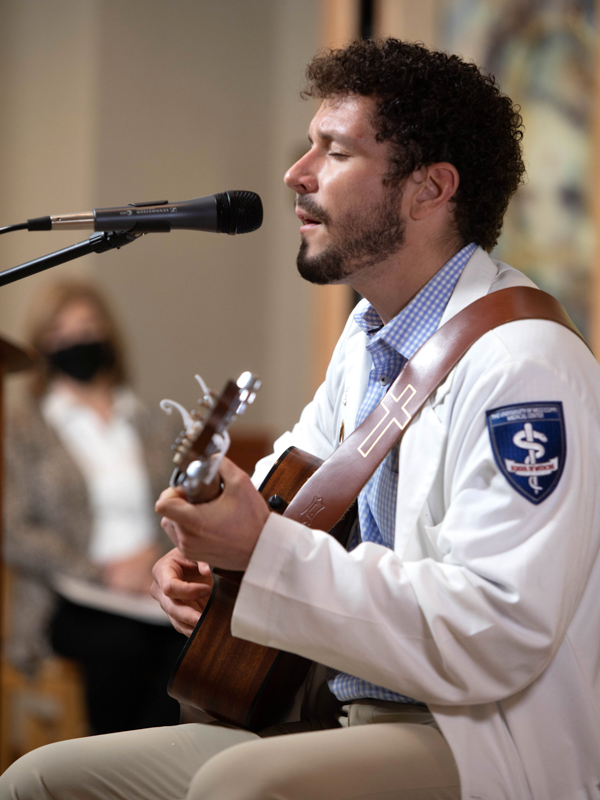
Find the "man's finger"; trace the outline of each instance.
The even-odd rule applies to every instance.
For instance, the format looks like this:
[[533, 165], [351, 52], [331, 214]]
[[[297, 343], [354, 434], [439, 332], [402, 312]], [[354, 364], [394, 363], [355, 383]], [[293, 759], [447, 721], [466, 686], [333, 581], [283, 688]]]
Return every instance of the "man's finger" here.
[[226, 457], [224, 457], [219, 467], [219, 472], [224, 482], [227, 483], [238, 478], [246, 477], [246, 473], [232, 461]]
[[163, 491], [156, 502], [155, 507], [155, 511], [159, 514], [164, 515], [165, 513], [164, 509], [167, 507], [171, 507], [174, 505], [181, 505], [185, 506], [188, 505], [184, 495], [180, 489], [172, 487], [169, 487]]
[[179, 541], [178, 533], [173, 522], [164, 515], [161, 520], [161, 526], [167, 535], [173, 543], [173, 544], [178, 545]]
[[210, 593], [212, 586], [212, 579], [208, 565], [201, 564], [203, 570], [201, 574], [195, 562], [188, 562], [182, 565], [168, 561], [164, 562], [158, 561], [152, 572], [156, 585], [168, 596], [186, 600], [206, 597]]
[[[162, 609], [169, 617], [176, 628], [187, 635], [192, 631], [201, 615], [205, 603], [197, 603], [183, 602], [169, 598], [163, 593], [158, 585], [154, 583], [150, 590], [151, 595], [158, 601]], [[188, 628], [187, 632], [182, 630], [182, 626]]]
[[156, 504], [155, 509], [167, 519], [184, 527], [194, 523], [203, 512], [203, 504], [195, 505], [191, 504], [179, 497], [170, 497], [163, 500], [159, 498]]
[[157, 582], [158, 586], [167, 597], [178, 600], [188, 601], [201, 600], [207, 598], [212, 590], [208, 584], [201, 582], [188, 582], [177, 579], [172, 579], [166, 582]]
[[193, 632], [195, 625], [189, 625], [181, 623], [176, 619], [170, 616], [169, 615], [169, 620], [174, 629], [185, 636], [189, 638]]

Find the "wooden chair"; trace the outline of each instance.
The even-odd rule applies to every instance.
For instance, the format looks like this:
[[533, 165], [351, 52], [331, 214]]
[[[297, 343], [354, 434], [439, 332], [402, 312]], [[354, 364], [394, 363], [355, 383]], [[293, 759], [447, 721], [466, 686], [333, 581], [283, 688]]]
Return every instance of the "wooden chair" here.
[[0, 725], [0, 772], [26, 752], [48, 743], [83, 736], [88, 733], [82, 684], [77, 664], [65, 659], [52, 657], [44, 660], [35, 679], [28, 679], [5, 661], [2, 665]]
[[[44, 660], [34, 678], [28, 678], [16, 669], [3, 658], [0, 664], [0, 773], [17, 758], [35, 748], [53, 742], [83, 736], [88, 733], [83, 684], [77, 663], [58, 657], [51, 657]], [[4, 570], [4, 610], [10, 608], [10, 592], [11, 578], [9, 570]], [[10, 616], [6, 612], [5, 621]]]

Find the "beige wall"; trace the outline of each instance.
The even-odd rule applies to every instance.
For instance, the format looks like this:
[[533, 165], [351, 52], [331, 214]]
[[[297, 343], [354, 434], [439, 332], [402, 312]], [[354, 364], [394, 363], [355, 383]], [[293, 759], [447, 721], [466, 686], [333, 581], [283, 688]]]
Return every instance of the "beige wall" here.
[[433, 48], [437, 46], [437, 33], [436, 29], [441, 8], [446, 0], [376, 0], [374, 7], [374, 13], [375, 31], [378, 36], [393, 36], [410, 41], [421, 41], [427, 46]]
[[[292, 423], [309, 395], [310, 307], [314, 290], [297, 277], [294, 262], [299, 239], [291, 194], [281, 183], [281, 174], [306, 143], [305, 131], [314, 108], [297, 97], [304, 66], [318, 46], [318, 0], [126, 0], [1, 0], [0, 5], [0, 169], [1, 176], [0, 226], [34, 217], [144, 200], [181, 200], [229, 189], [251, 189], [262, 195], [266, 219], [259, 232], [233, 237], [192, 232], [149, 235], [119, 252], [91, 256], [0, 289], [0, 332], [20, 338], [28, 299], [46, 281], [74, 272], [91, 276], [111, 292], [126, 330], [137, 387], [147, 403], [168, 395], [190, 404], [197, 395], [192, 373], [199, 370], [214, 388], [246, 368], [260, 372], [265, 386], [244, 424], [279, 429]], [[87, 231], [39, 233], [18, 232], [0, 237], [1, 270], [87, 238]]]

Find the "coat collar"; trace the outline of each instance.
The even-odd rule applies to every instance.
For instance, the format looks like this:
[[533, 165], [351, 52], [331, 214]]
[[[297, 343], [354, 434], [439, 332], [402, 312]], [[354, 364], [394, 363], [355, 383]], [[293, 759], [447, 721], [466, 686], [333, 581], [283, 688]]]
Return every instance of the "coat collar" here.
[[479, 298], [488, 294], [499, 273], [499, 265], [492, 260], [482, 248], [478, 247], [466, 265], [456, 285], [453, 293], [446, 307], [440, 323], [440, 327], [459, 312]]

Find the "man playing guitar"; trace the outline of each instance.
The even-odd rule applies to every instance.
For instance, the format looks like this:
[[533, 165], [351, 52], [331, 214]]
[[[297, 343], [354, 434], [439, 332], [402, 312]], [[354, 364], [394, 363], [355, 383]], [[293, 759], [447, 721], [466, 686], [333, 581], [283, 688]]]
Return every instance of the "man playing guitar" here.
[[[293, 430], [276, 442], [274, 457], [258, 464], [254, 482], [225, 458], [221, 466], [222, 493], [212, 502], [191, 505], [176, 487], [164, 491], [156, 507], [176, 548], [155, 565], [154, 593], [178, 630], [190, 635], [207, 601], [211, 582], [209, 566], [244, 572], [232, 619], [232, 635], [303, 656], [328, 667], [328, 689], [348, 715], [338, 727], [274, 736], [226, 726], [195, 723], [53, 745], [22, 758], [0, 780], [0, 799], [239, 800], [340, 800], [344, 798], [495, 798], [506, 800], [563, 800], [600, 796], [600, 636], [600, 499], [600, 369], [583, 343], [567, 329], [547, 320], [518, 320], [483, 334], [410, 422], [400, 446], [392, 449], [358, 497], [359, 525], [346, 549], [326, 533], [273, 513], [256, 488], [281, 452], [293, 444], [325, 460], [370, 413], [417, 350], [439, 327], [477, 299], [508, 287], [532, 285], [522, 274], [488, 256], [497, 241], [507, 203], [523, 178], [521, 118], [492, 78], [458, 58], [392, 39], [360, 42], [316, 58], [308, 68], [308, 94], [323, 101], [309, 128], [309, 150], [286, 174], [301, 222], [300, 274], [312, 283], [345, 283], [365, 297], [351, 315], [321, 387]], [[405, 405], [388, 401], [387, 410], [400, 427]]]

